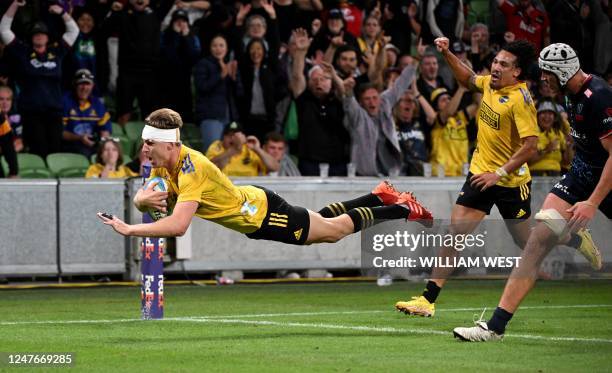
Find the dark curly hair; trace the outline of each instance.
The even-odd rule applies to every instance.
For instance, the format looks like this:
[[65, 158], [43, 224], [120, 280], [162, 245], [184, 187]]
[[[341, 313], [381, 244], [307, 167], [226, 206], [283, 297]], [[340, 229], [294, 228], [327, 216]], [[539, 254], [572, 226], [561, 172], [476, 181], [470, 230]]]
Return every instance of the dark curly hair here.
[[521, 69], [521, 73], [517, 79], [524, 80], [529, 72], [530, 66], [534, 63], [535, 55], [535, 49], [532, 43], [525, 40], [517, 40], [503, 46], [502, 49], [510, 53], [516, 57], [516, 65]]

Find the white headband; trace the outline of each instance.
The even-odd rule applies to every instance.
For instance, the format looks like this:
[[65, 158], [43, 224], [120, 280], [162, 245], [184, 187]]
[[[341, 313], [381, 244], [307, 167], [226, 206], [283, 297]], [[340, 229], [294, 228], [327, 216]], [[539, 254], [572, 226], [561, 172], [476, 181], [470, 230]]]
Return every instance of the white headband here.
[[180, 142], [180, 132], [179, 128], [173, 129], [160, 129], [147, 125], [145, 125], [142, 132], [142, 136], [141, 136], [143, 140], [151, 140], [161, 142], [165, 142], [176, 143]]

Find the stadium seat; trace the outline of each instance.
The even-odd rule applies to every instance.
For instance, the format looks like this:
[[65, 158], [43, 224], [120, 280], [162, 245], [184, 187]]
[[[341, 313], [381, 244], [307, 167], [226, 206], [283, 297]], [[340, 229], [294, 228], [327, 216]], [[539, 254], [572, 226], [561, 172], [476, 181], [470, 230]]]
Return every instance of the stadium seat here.
[[84, 177], [85, 174], [90, 164], [89, 160], [84, 156], [80, 154], [70, 153], [54, 153], [47, 156], [47, 163], [51, 172], [58, 177]]
[[[23, 153], [17, 153], [17, 158], [19, 169], [18, 175], [22, 178], [51, 178], [53, 177], [52, 173], [48, 170], [44, 160], [39, 156], [35, 154]], [[9, 174], [8, 173], [8, 164], [4, 158], [2, 158], [2, 165], [5, 175]]]
[[119, 125], [118, 123], [112, 122], [112, 135], [115, 137], [123, 135], [125, 135], [125, 132], [123, 126]]
[[192, 123], [184, 123], [183, 127], [181, 129], [181, 139], [184, 140], [188, 140], [201, 139], [201, 135], [200, 128], [194, 124]]
[[144, 122], [140, 121], [129, 121], [131, 122], [127, 122], [124, 129], [126, 134], [129, 139], [135, 141], [141, 139], [142, 131], [144, 127]]

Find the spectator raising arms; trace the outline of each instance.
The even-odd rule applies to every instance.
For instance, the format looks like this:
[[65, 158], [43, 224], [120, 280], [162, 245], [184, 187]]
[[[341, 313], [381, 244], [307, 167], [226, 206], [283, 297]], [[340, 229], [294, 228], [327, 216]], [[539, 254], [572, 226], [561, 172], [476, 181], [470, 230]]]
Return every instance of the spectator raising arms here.
[[132, 171], [123, 164], [123, 159], [121, 147], [118, 139], [110, 138], [103, 138], [100, 144], [97, 153], [95, 163], [90, 166], [85, 175], [86, 178], [124, 178], [138, 176], [138, 173]]
[[[328, 68], [326, 72], [320, 65], [313, 66], [308, 72], [308, 83], [304, 77], [305, 57], [311, 42], [306, 31], [302, 29], [298, 29], [293, 32], [292, 37], [295, 43], [291, 69], [290, 89], [296, 101], [297, 116], [299, 129], [298, 146], [299, 169], [303, 176], [316, 176], [320, 174], [320, 164], [329, 164], [329, 176], [346, 176], [350, 140], [349, 135], [343, 125], [344, 113], [341, 102], [334, 94], [332, 90], [332, 77]], [[341, 87], [335, 86], [336, 91]]]
[[202, 137], [203, 149], [207, 149], [215, 141], [220, 140], [225, 126], [238, 118], [237, 98], [243, 96], [243, 90], [236, 60], [229, 61], [228, 54], [228, 46], [226, 38], [219, 34], [212, 39], [210, 46], [210, 55], [200, 60], [194, 68], [194, 79], [196, 91], [196, 119], [200, 124]]
[[50, 13], [61, 16], [65, 24], [66, 30], [60, 43], [49, 44], [49, 32], [45, 24], [39, 22], [35, 24], [31, 31], [31, 45], [17, 39], [11, 29], [11, 25], [18, 8], [25, 5], [25, 1], [14, 1], [8, 8], [0, 22], [0, 37], [3, 43], [7, 45], [5, 51], [16, 74], [17, 82], [21, 90], [19, 97], [18, 104], [22, 117], [24, 139], [30, 151], [43, 157], [50, 153], [60, 151], [62, 132], [62, 95], [61, 86], [62, 62], [70, 47], [74, 44], [79, 32], [76, 22], [58, 5], [51, 5], [48, 9]]

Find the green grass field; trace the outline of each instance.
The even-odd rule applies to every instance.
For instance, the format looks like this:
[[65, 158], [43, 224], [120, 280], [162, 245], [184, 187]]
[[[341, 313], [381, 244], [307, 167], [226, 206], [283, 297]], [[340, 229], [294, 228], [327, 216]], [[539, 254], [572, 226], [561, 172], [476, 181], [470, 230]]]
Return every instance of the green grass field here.
[[[393, 310], [393, 303], [421, 292], [422, 284], [400, 282], [388, 287], [377, 287], [375, 283], [335, 283], [214, 286], [165, 286], [165, 321], [139, 321], [139, 288], [116, 288], [9, 290], [1, 291], [0, 352], [76, 352], [74, 371], [135, 372], [149, 369], [153, 372], [185, 371], [209, 372], [259, 371], [263, 372], [312, 371], [318, 372], [515, 371], [540, 372], [610, 371], [612, 364], [612, 280], [540, 282], [512, 321], [504, 341], [484, 344], [462, 343], [452, 338], [452, 327], [471, 324], [473, 315], [488, 306], [487, 317], [495, 306], [503, 285], [502, 281], [450, 281], [438, 300], [436, 318], [410, 318]], [[7, 364], [0, 366], [0, 370], [8, 370]]]

